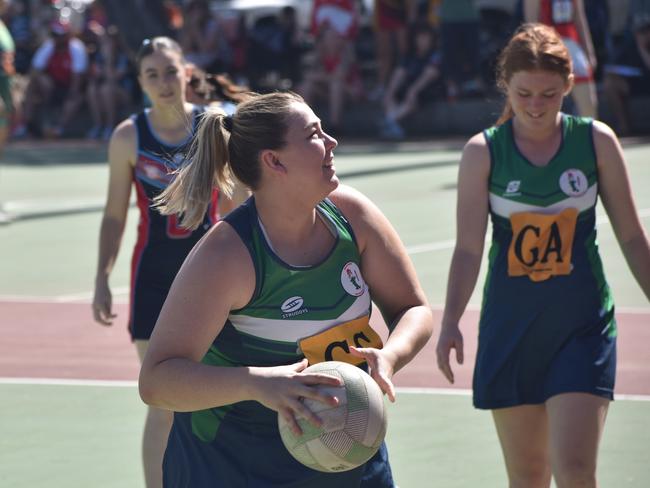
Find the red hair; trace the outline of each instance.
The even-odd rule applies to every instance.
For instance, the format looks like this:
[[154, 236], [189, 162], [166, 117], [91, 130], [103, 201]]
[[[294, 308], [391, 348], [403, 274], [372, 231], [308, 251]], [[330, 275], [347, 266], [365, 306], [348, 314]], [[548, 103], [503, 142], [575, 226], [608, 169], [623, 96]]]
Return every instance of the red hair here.
[[[566, 46], [553, 28], [539, 23], [526, 23], [519, 28], [502, 51], [498, 60], [496, 77], [497, 87], [506, 94], [508, 84], [515, 73], [521, 71], [546, 71], [559, 74], [568, 85], [572, 71], [572, 64], [570, 54]], [[507, 99], [503, 111], [496, 124], [501, 125], [512, 117], [513, 113], [510, 103]]]

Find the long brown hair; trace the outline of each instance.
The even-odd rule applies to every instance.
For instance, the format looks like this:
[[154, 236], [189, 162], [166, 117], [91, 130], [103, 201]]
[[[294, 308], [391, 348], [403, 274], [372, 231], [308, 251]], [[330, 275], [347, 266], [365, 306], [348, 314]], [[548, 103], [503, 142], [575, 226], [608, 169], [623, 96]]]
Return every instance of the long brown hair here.
[[232, 175], [252, 190], [258, 189], [261, 176], [259, 156], [264, 149], [279, 150], [286, 146], [286, 136], [291, 105], [297, 102], [305, 103], [301, 96], [291, 92], [278, 92], [261, 95], [250, 93], [248, 99], [239, 104], [234, 115], [228, 116], [219, 108], [209, 107], [202, 117], [192, 144], [189, 161], [177, 173], [174, 180], [155, 200], [154, 206], [164, 215], [178, 214], [184, 227], [194, 229], [201, 223], [211, 199], [212, 190], [216, 184], [227, 195], [231, 194], [233, 186]]
[[[514, 73], [521, 71], [533, 71], [537, 70], [553, 72], [562, 76], [568, 85], [572, 71], [572, 64], [570, 55], [566, 46], [553, 28], [539, 23], [526, 23], [521, 26], [509, 41], [500, 54], [497, 65], [496, 80], [498, 88], [505, 94], [509, 83]], [[497, 121], [497, 125], [503, 124], [514, 115], [509, 101], [506, 97], [506, 102], [501, 115]]]

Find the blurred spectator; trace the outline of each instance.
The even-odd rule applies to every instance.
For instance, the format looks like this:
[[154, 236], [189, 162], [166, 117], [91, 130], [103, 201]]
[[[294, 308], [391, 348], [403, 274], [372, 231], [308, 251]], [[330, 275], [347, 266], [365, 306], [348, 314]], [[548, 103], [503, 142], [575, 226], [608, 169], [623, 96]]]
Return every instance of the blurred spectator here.
[[407, 54], [392, 75], [384, 99], [384, 105], [385, 115], [380, 128], [381, 137], [394, 140], [400, 140], [405, 137], [405, 133], [399, 122], [433, 96], [436, 81], [440, 80], [439, 55], [436, 44], [435, 32], [427, 23], [415, 25], [409, 34], [410, 40]]
[[594, 70], [594, 78], [597, 82], [602, 80], [603, 67], [608, 61], [613, 51], [613, 45], [612, 36], [610, 30], [610, 19], [609, 4], [607, 0], [585, 0], [585, 11], [595, 53], [596, 61], [596, 66]]
[[314, 0], [312, 15], [312, 32], [316, 38], [314, 65], [308, 69], [304, 76], [304, 80], [299, 90], [308, 104], [313, 102], [318, 90], [324, 88], [327, 95], [329, 123], [327, 130], [332, 133], [340, 132], [343, 103], [346, 92], [357, 98], [361, 95], [362, 89], [358, 67], [355, 60], [354, 43], [358, 30], [358, 16], [353, 0]]
[[297, 23], [296, 12], [293, 7], [287, 6], [282, 9], [279, 15], [268, 15], [257, 19], [253, 27], [248, 34], [248, 54], [247, 59], [250, 82], [254, 89], [281, 88], [285, 89], [293, 87], [301, 80], [301, 59], [303, 48], [303, 42], [301, 33]]
[[216, 72], [226, 72], [239, 82], [243, 79], [248, 63], [247, 57], [248, 35], [246, 24], [245, 15], [241, 12], [232, 11], [228, 12], [223, 12], [218, 18], [219, 27], [225, 41], [222, 45], [220, 54], [221, 66]]
[[521, 18], [516, 20], [513, 14], [514, 6], [510, 4], [510, 9], [503, 1], [495, 0], [477, 0], [476, 4], [479, 11], [479, 54], [480, 76], [486, 90], [493, 90], [494, 94], [498, 93], [496, 86], [496, 68], [498, 57], [510, 38], [521, 22]]
[[24, 123], [16, 128], [15, 135], [19, 137], [25, 134], [27, 130], [36, 135], [42, 135], [42, 128], [36, 122], [36, 111], [41, 105], [54, 103], [62, 106], [60, 118], [48, 135], [57, 137], [62, 135], [67, 125], [84, 100], [83, 91], [88, 62], [86, 50], [82, 41], [71, 35], [68, 23], [56, 21], [51, 24], [50, 31], [50, 37], [40, 46], [34, 55], [23, 107]]
[[30, 27], [30, 18], [24, 1], [11, 1], [6, 9], [7, 26], [15, 42], [15, 66], [17, 73], [26, 74], [29, 72], [31, 58], [34, 50], [33, 37]]
[[57, 21], [59, 13], [55, 7], [53, 0], [30, 0], [29, 5], [30, 29], [36, 46], [39, 46], [48, 39], [50, 28], [53, 22]]
[[408, 26], [415, 21], [417, 5], [417, 0], [374, 0], [373, 24], [375, 36], [376, 56], [378, 67], [378, 86], [369, 98], [380, 99], [383, 95], [394, 67], [398, 64], [405, 55], [408, 47]]
[[223, 69], [222, 63], [219, 59], [225, 41], [219, 31], [219, 24], [212, 14], [207, 0], [190, 0], [185, 7], [182, 27], [179, 34], [179, 41], [187, 61], [209, 72], [217, 72]]
[[[2, 20], [0, 20], [0, 155], [1, 155], [8, 137], [14, 105], [11, 87], [11, 79], [15, 73], [14, 58], [15, 46], [11, 35], [8, 29]], [[4, 14], [7, 4], [6, 0], [0, 0], [0, 15]]]
[[110, 25], [100, 36], [99, 48], [91, 60], [88, 73], [87, 100], [94, 126], [87, 132], [87, 137], [92, 139], [99, 138], [105, 141], [109, 140], [110, 136], [120, 114], [121, 109], [129, 106], [134, 88], [134, 80], [132, 67], [116, 26]]
[[483, 85], [480, 79], [479, 40], [479, 14], [473, 0], [442, 0], [438, 13], [440, 25], [441, 60], [442, 71], [447, 89], [447, 96], [450, 101], [454, 100], [460, 95], [470, 95], [482, 92]]
[[230, 115], [234, 114], [237, 104], [247, 99], [250, 90], [248, 87], [235, 84], [226, 74], [209, 74], [196, 67], [191, 67], [191, 76], [186, 88], [186, 100], [190, 103], [197, 105], [212, 105], [217, 104], [226, 114]]
[[106, 10], [102, 1], [98, 0], [94, 0], [88, 4], [85, 8], [84, 13], [84, 21], [86, 25], [93, 22], [100, 25], [104, 28], [107, 28], [110, 24]]
[[572, 59], [574, 75], [574, 85], [571, 94], [579, 115], [596, 118], [597, 114], [597, 97], [593, 71], [597, 64], [597, 60], [584, 7], [584, 0], [524, 0], [524, 17], [527, 22], [540, 22], [554, 27], [561, 37], [569, 50]]
[[620, 50], [614, 57], [612, 64], [605, 67], [604, 87], [606, 96], [613, 113], [617, 131], [621, 136], [629, 135], [631, 129], [627, 107], [630, 97], [639, 96], [650, 96], [650, 1], [646, 11], [642, 10], [640, 6], [631, 1], [630, 10], [630, 17], [633, 34], [629, 37]]

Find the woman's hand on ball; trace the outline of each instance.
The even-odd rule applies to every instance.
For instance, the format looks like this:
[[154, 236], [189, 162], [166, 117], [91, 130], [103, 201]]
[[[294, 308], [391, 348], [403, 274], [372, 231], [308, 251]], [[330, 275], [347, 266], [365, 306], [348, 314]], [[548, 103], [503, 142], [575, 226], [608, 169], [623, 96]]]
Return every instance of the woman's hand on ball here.
[[386, 356], [383, 350], [374, 348], [358, 348], [350, 345], [350, 351], [353, 356], [364, 358], [369, 367], [368, 373], [377, 383], [381, 389], [388, 397], [391, 402], [395, 402], [395, 389], [391, 379], [394, 372], [393, 364]]
[[297, 435], [301, 435], [302, 431], [297, 421], [296, 416], [302, 417], [317, 427], [322, 424], [322, 420], [308, 408], [302, 400], [309, 399], [333, 406], [338, 405], [338, 398], [314, 387], [318, 385], [335, 386], [341, 386], [342, 382], [340, 378], [320, 373], [301, 373], [308, 365], [307, 358], [301, 361], [287, 366], [253, 368], [251, 370], [260, 381], [255, 381], [255, 391], [253, 398], [266, 407], [276, 411], [286, 420], [291, 430]]

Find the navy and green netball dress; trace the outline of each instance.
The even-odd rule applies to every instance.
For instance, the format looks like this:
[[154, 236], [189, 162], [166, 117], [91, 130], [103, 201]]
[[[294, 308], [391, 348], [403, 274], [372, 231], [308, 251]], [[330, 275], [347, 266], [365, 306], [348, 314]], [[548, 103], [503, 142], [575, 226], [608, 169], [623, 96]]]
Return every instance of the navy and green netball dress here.
[[[184, 143], [174, 146], [170, 146], [161, 141], [153, 131], [149, 123], [148, 109], [132, 117], [137, 131], [137, 158], [133, 172], [133, 177], [140, 216], [137, 241], [133, 252], [131, 268], [131, 292], [129, 330], [133, 339], [149, 339], [172, 282], [185, 258], [194, 245], [217, 220], [217, 208], [218, 192], [214, 192], [212, 202], [202, 224], [193, 232], [180, 227], [176, 216], [164, 216], [151, 207], [154, 198], [168, 186], [172, 179], [172, 174], [185, 160], [191, 139], [191, 134]], [[195, 128], [203, 109], [196, 106], [193, 115], [193, 124]]]
[[[360, 271], [360, 257], [352, 230], [346, 219], [330, 201], [326, 200], [317, 205], [318, 215], [337, 239], [334, 247], [322, 262], [314, 266], [294, 267], [284, 262], [276, 255], [267, 239], [252, 198], [224, 218], [236, 231], [249, 250], [255, 268], [256, 285], [252, 300], [243, 308], [232, 312], [202, 361], [206, 364], [223, 367], [256, 366], [276, 366], [296, 363], [307, 356], [312, 364], [324, 360], [347, 360], [354, 363], [356, 358], [347, 355], [348, 344], [381, 348], [381, 340], [368, 325], [371, 306], [370, 294]], [[223, 488], [306, 487], [312, 488], [393, 487], [393, 482], [385, 446], [366, 464], [347, 472], [328, 474], [307, 468], [291, 457], [281, 440], [277, 424], [277, 413], [253, 400], [195, 412], [175, 413], [163, 464], [164, 486], [168, 488]]]
[[493, 232], [480, 321], [479, 343], [473, 383], [475, 407], [490, 409], [540, 403], [557, 394], [571, 392], [585, 392], [613, 399], [616, 356], [616, 327], [612, 297], [604, 276], [596, 238], [596, 207], [598, 192], [598, 176], [591, 120], [562, 114], [562, 142], [556, 154], [545, 167], [534, 166], [517, 150], [512, 131], [512, 121], [484, 131], [491, 155], [491, 172], [489, 182], [489, 203]]

